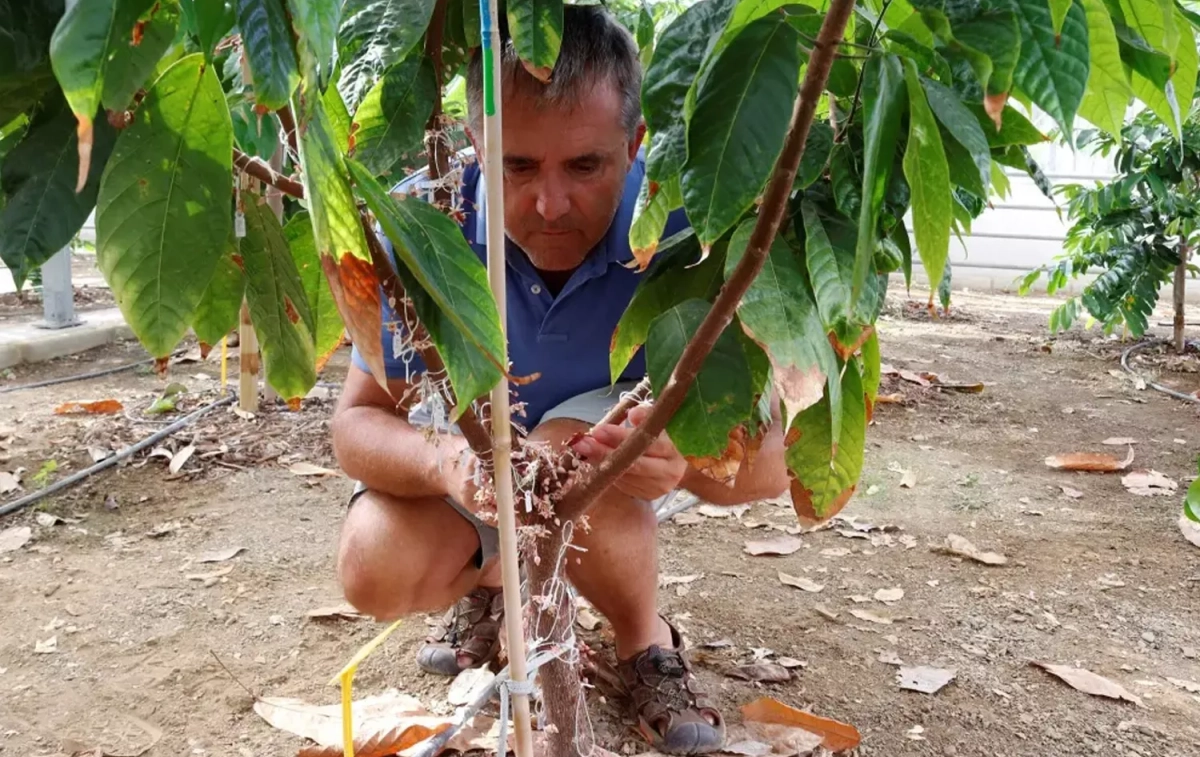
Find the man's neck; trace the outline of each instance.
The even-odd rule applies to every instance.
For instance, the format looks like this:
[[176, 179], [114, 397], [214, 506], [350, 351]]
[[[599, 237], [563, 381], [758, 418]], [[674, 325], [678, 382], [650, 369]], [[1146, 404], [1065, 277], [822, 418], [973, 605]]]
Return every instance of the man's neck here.
[[535, 268], [539, 276], [552, 296], [556, 297], [563, 289], [576, 269], [560, 270], [544, 270]]

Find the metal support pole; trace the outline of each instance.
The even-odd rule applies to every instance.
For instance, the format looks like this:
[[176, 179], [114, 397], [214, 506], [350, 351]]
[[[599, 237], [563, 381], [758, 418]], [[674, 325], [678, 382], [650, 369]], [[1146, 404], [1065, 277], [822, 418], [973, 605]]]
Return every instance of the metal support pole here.
[[43, 319], [34, 324], [39, 328], [60, 329], [76, 326], [82, 323], [75, 313], [71, 275], [71, 249], [68, 245], [54, 255], [41, 266], [42, 281]]

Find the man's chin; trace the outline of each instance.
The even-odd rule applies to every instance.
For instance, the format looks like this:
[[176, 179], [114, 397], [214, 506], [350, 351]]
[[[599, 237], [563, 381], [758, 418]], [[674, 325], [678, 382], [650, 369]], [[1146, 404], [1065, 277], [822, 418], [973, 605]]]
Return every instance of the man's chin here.
[[567, 234], [543, 234], [538, 235], [529, 245], [521, 245], [537, 268], [549, 271], [562, 271], [571, 270], [579, 266], [588, 253], [579, 240], [579, 235], [573, 233]]

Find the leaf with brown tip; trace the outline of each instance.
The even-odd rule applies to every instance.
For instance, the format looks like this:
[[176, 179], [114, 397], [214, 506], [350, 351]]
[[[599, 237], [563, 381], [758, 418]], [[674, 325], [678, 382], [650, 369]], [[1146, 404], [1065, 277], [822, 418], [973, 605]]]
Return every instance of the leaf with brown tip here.
[[[446, 723], [433, 728], [418, 724], [397, 727], [389, 731], [375, 734], [367, 739], [355, 744], [353, 753], [358, 757], [388, 757], [401, 752], [449, 728], [451, 724]], [[318, 745], [302, 748], [296, 757], [343, 757], [344, 752], [341, 746], [323, 747]]]
[[1119, 460], [1111, 455], [1100, 453], [1072, 453], [1050, 456], [1045, 459], [1045, 464], [1050, 468], [1075, 471], [1114, 472], [1127, 469], [1134, 460], [1134, 448], [1130, 446], [1125, 460]]
[[743, 718], [748, 722], [752, 722], [781, 725], [800, 728], [822, 736], [822, 746], [833, 752], [841, 752], [857, 747], [862, 737], [854, 726], [835, 720], [818, 716], [791, 707], [771, 698], [761, 698], [742, 707]]

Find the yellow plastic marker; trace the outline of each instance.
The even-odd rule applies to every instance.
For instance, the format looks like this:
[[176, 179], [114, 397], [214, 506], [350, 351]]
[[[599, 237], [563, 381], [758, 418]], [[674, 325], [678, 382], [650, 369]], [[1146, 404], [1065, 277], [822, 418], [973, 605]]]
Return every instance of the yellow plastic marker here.
[[400, 624], [403, 619], [399, 619], [361, 648], [357, 652], [341, 671], [331, 680], [329, 684], [340, 683], [341, 691], [343, 746], [344, 757], [354, 757], [354, 747], [352, 713], [352, 681], [357, 668]]

